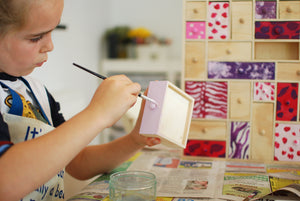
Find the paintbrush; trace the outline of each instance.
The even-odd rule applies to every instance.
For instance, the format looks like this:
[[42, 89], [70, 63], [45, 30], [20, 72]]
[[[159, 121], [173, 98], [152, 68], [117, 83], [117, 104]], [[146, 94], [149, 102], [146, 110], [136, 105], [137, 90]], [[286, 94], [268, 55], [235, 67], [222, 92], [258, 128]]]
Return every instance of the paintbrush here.
[[[97, 76], [97, 77], [102, 79], [104, 80], [108, 77], [99, 74], [88, 69], [75, 63], [73, 63], [73, 65], [87, 72], [89, 72], [89, 73], [94, 75]], [[155, 104], [156, 106], [157, 104], [158, 103], [154, 100], [146, 96], [141, 93], [139, 93], [138, 96]]]

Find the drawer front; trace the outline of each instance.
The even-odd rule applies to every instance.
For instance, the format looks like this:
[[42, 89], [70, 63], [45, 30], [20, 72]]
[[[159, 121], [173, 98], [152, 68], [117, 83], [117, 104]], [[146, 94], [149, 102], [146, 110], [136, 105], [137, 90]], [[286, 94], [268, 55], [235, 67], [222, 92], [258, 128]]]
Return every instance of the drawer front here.
[[280, 22], [278, 21], [274, 22], [264, 21], [258, 21], [256, 22], [255, 23], [255, 38], [258, 39], [299, 39], [300, 33], [299, 35], [300, 29], [300, 22], [298, 21], [284, 21]]
[[197, 21], [199, 22], [193, 21], [186, 23], [186, 39], [205, 39], [206, 30], [205, 26], [205, 22]]
[[275, 84], [272, 82], [254, 82], [253, 85], [253, 93], [254, 95], [253, 100], [256, 101], [273, 101], [275, 100], [274, 96], [275, 92]]
[[248, 40], [252, 39], [252, 2], [232, 2], [232, 39], [237, 40]]
[[208, 140], [226, 140], [227, 126], [226, 127], [227, 123], [226, 121], [206, 121], [192, 120], [189, 132], [189, 138], [195, 139]]
[[274, 80], [275, 78], [275, 62], [218, 62], [210, 61], [207, 66], [208, 70], [208, 78], [213, 79], [251, 79], [270, 80]]
[[207, 9], [206, 2], [187, 2], [186, 5], [186, 20], [202, 20], [206, 19], [207, 11], [206, 13]]
[[276, 19], [276, 1], [257, 1], [255, 5], [255, 19]]
[[254, 103], [253, 106], [252, 122], [253, 128], [252, 127], [251, 152], [251, 158], [257, 160], [268, 161], [272, 161], [274, 157], [273, 151], [271, 148], [273, 145], [273, 124], [274, 104], [272, 103]]
[[279, 161], [300, 161], [300, 145], [299, 147], [300, 141], [299, 142], [300, 136], [300, 125], [277, 123], [275, 127], [274, 151], [275, 157], [274, 155], [274, 160]]
[[251, 96], [251, 84], [248, 82], [230, 82], [230, 89], [229, 87], [230, 95], [230, 119], [238, 120], [242, 120], [249, 121], [250, 119]]
[[185, 78], [198, 79], [204, 79], [204, 76], [206, 76], [205, 61], [205, 43], [203, 42], [186, 42], [185, 50], [186, 54], [185, 61]]
[[231, 122], [230, 134], [230, 138], [229, 143], [230, 141], [229, 149], [229, 153], [228, 158], [241, 159], [249, 159], [250, 151], [249, 146], [250, 148], [250, 123], [248, 122]]
[[184, 150], [184, 155], [189, 156], [197, 156], [210, 157], [225, 158], [226, 156], [226, 141], [218, 141], [198, 140], [190, 139], [187, 141], [187, 145], [185, 149]]
[[229, 10], [229, 2], [209, 2], [208, 15], [208, 38], [211, 39], [228, 39], [230, 34], [229, 29], [229, 15], [230, 17]]
[[279, 62], [277, 65], [277, 80], [284, 81], [300, 81], [300, 63], [283, 63]]
[[190, 95], [195, 99], [193, 113], [192, 118], [210, 119], [227, 119], [227, 105], [228, 89], [227, 82], [211, 82], [191, 81], [185, 81], [185, 89], [186, 93]]
[[299, 19], [300, 17], [300, 3], [299, 1], [297, 2], [288, 1], [284, 2], [280, 1], [279, 4], [279, 18], [282, 19]]
[[209, 42], [208, 45], [208, 60], [212, 60], [235, 61], [252, 60], [251, 59], [252, 52], [251, 47], [252, 46], [251, 42]]
[[297, 108], [298, 102], [298, 83], [277, 83], [277, 99], [276, 104], [277, 102], [276, 111], [276, 120], [281, 121], [297, 121], [297, 116], [298, 106]]

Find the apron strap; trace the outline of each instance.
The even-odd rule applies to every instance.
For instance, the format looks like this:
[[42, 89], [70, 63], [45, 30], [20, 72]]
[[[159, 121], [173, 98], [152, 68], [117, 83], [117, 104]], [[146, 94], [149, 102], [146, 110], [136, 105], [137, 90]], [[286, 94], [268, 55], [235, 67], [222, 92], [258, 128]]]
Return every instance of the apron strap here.
[[[19, 94], [12, 89], [8, 86], [0, 81], [1, 86], [4, 87], [8, 88], [12, 96], [12, 105], [8, 113], [11, 114], [15, 115], [22, 116], [23, 112], [23, 104]], [[32, 90], [29, 84], [25, 79], [21, 77], [21, 79], [30, 90], [39, 107], [40, 110], [44, 118], [50, 126], [51, 124], [49, 121], [49, 120], [45, 114], [45, 113], [41, 105]]]

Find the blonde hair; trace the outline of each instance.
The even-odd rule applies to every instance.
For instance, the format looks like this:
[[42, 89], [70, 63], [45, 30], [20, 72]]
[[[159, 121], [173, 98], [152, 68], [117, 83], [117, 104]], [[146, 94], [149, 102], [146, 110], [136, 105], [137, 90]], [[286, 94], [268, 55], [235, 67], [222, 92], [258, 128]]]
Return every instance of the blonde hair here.
[[25, 25], [27, 14], [31, 5], [33, 1], [29, 0], [0, 0], [0, 38], [6, 35], [9, 31], [13, 30], [17, 30], [21, 28]]

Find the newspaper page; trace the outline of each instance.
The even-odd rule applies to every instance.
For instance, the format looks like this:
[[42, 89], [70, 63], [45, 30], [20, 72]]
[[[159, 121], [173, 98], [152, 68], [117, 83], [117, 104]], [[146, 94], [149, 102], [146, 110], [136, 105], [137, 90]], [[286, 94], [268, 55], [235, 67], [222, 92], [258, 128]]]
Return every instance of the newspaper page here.
[[137, 158], [127, 170], [142, 170], [151, 172], [155, 174], [157, 179], [157, 197], [164, 197], [169, 196], [176, 197], [187, 197], [216, 198], [217, 191], [221, 191], [223, 184], [223, 178], [225, 163], [224, 161], [210, 161], [180, 160], [181, 153], [177, 151], [159, 152], [156, 151], [152, 152], [147, 152], [143, 153], [142, 157]]

